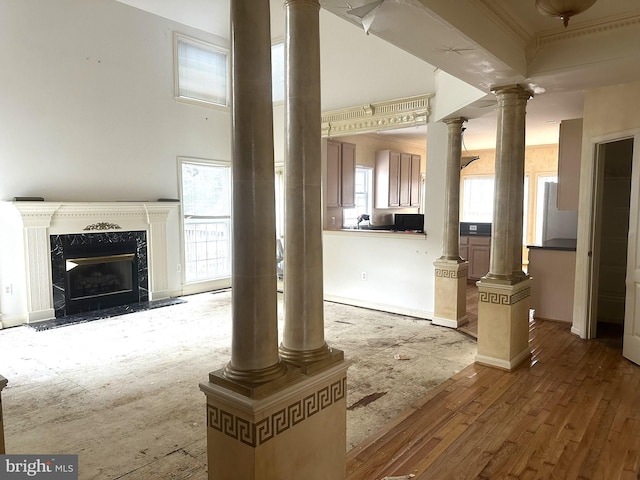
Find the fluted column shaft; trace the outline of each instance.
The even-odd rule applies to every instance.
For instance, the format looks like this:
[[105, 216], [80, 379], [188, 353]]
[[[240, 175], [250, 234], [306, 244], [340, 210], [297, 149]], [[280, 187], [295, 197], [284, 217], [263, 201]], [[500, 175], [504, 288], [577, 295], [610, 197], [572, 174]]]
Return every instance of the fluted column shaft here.
[[445, 194], [445, 221], [443, 227], [443, 250], [440, 260], [446, 260], [461, 261], [459, 254], [459, 220], [460, 198], [460, 174], [461, 156], [462, 124], [467, 120], [459, 117], [450, 119], [444, 120], [448, 127], [448, 140], [447, 161], [445, 183], [446, 183]]
[[285, 16], [286, 26], [285, 49], [287, 57], [285, 90], [286, 94], [285, 222], [284, 285], [285, 320], [283, 339], [280, 349], [283, 358], [294, 363], [310, 363], [330, 355], [324, 337], [322, 233], [321, 212], [321, 139], [319, 1], [315, 0], [286, 0], [285, 5]]
[[232, 113], [233, 181], [233, 200], [232, 315], [233, 319], [231, 360], [223, 373], [227, 379], [249, 384], [259, 384], [281, 376], [286, 370], [278, 355], [276, 262], [275, 197], [271, 76], [271, 45], [269, 0], [231, 0], [231, 47], [233, 102]]
[[518, 247], [521, 253], [522, 237], [523, 193], [524, 171], [524, 124], [525, 106], [530, 93], [519, 85], [498, 88], [494, 90], [498, 100], [497, 140], [496, 145], [494, 203], [490, 265], [487, 279], [510, 281], [513, 277], [514, 267], [518, 257], [522, 258], [514, 253]]

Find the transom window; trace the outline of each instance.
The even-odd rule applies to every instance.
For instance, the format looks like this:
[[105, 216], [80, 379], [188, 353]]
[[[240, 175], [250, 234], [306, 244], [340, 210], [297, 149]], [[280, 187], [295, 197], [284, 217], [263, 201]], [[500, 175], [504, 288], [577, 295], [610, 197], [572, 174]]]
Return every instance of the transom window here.
[[190, 101], [204, 102], [210, 104], [228, 107], [229, 76], [228, 71], [228, 51], [213, 45], [176, 33], [174, 37], [176, 61], [176, 97]]

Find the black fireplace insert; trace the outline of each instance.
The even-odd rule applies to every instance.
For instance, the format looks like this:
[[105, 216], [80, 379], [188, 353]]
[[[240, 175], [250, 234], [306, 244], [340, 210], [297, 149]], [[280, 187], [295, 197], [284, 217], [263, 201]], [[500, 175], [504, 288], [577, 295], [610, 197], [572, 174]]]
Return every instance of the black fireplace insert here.
[[59, 235], [51, 236], [54, 306], [57, 317], [83, 312], [98, 310], [110, 307], [135, 303], [148, 300], [148, 288], [146, 242], [146, 232], [128, 232], [117, 232]]

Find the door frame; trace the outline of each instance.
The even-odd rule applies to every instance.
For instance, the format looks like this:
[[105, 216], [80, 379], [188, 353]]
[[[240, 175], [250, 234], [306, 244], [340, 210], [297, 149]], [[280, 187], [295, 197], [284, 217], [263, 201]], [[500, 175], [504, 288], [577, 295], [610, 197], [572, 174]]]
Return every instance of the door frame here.
[[[599, 254], [599, 227], [600, 223], [597, 217], [600, 211], [599, 206], [601, 199], [600, 193], [602, 189], [604, 158], [603, 160], [601, 147], [605, 144], [628, 139], [633, 139], [634, 147], [632, 158], [632, 173], [640, 168], [640, 129], [633, 129], [590, 138], [583, 140], [579, 201], [575, 277], [573, 319], [571, 332], [585, 339], [595, 338], [596, 334], [597, 312], [597, 303], [598, 263], [595, 255]], [[632, 198], [630, 203], [637, 205], [638, 198]]]

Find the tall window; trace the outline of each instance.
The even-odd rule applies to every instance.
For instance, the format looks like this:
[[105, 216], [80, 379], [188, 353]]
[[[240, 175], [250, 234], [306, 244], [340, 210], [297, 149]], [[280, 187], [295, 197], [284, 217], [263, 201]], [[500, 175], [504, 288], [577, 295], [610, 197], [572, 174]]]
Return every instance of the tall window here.
[[230, 165], [181, 160], [181, 173], [185, 258], [185, 280], [188, 283], [231, 276], [231, 226], [230, 222], [231, 208]]
[[493, 222], [493, 216], [494, 180], [494, 177], [465, 177], [463, 183], [462, 198], [463, 196], [461, 221], [466, 222]]
[[355, 178], [355, 208], [347, 208], [343, 210], [343, 226], [350, 227], [358, 225], [358, 216], [365, 214], [371, 214], [372, 206], [372, 168], [366, 167], [356, 167]]
[[211, 44], [187, 37], [176, 33], [174, 38], [176, 59], [176, 94], [178, 98], [224, 106], [228, 106], [228, 52]]

